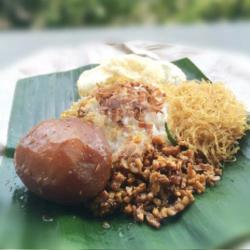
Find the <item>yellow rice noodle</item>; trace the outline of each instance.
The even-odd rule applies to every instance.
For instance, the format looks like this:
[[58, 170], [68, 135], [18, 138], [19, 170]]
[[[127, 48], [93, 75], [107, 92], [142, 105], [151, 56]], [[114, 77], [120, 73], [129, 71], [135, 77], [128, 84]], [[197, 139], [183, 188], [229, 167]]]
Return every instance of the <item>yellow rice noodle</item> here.
[[214, 164], [217, 164], [222, 161], [233, 160], [234, 154], [239, 150], [238, 141], [244, 134], [247, 128], [247, 124], [246, 111], [244, 107], [235, 97], [231, 91], [226, 88], [223, 84], [206, 82], [187, 81], [179, 85], [168, 85], [164, 88], [167, 94], [168, 108], [168, 117], [167, 119], [168, 125], [172, 133], [176, 136], [177, 140], [185, 141], [189, 146], [197, 152], [201, 152], [206, 157], [208, 161]]

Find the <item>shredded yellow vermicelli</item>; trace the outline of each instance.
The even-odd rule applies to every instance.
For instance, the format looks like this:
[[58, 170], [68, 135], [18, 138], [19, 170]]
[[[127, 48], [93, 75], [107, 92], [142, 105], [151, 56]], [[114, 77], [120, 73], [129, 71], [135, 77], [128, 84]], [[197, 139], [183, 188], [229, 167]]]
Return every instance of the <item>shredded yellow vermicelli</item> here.
[[167, 119], [168, 125], [172, 133], [176, 136], [177, 140], [181, 140], [186, 142], [190, 148], [194, 149], [197, 152], [202, 152], [209, 162], [216, 164], [222, 161], [232, 160], [234, 155], [239, 150], [238, 141], [244, 134], [247, 128], [247, 114], [244, 105], [239, 102], [230, 90], [220, 83], [212, 83], [204, 81], [199, 82], [195, 81], [188, 81], [178, 85], [168, 85], [164, 88], [167, 95], [168, 107], [168, 117]]

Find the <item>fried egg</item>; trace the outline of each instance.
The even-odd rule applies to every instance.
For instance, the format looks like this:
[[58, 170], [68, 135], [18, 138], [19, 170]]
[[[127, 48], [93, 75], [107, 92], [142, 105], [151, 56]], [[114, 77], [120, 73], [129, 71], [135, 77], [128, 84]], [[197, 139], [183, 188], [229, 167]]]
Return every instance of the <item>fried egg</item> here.
[[175, 65], [169, 62], [165, 61], [158, 61], [143, 57], [133, 54], [127, 55], [117, 56], [113, 58], [107, 60], [103, 62], [98, 66], [92, 69], [84, 71], [80, 76], [77, 83], [78, 89], [80, 96], [86, 96], [94, 88], [98, 85], [109, 83], [126, 82], [130, 81], [135, 82], [139, 82], [156, 85], [160, 84], [169, 83], [179, 83], [185, 81], [186, 77], [183, 71]]

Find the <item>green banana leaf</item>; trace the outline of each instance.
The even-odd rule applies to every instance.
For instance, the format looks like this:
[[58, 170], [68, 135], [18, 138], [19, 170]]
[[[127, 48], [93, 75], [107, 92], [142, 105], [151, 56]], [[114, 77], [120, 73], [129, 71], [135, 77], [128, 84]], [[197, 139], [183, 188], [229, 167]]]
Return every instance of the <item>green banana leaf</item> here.
[[[104, 219], [95, 219], [81, 207], [63, 207], [43, 200], [29, 193], [15, 173], [12, 156], [15, 147], [20, 138], [34, 125], [45, 119], [59, 117], [60, 113], [71, 105], [78, 97], [76, 86], [76, 81], [82, 71], [95, 66], [95, 64], [65, 72], [39, 76], [21, 80], [17, 83], [9, 126], [6, 154], [0, 168], [0, 248], [18, 248], [95, 249], [142, 249], [213, 248], [222, 247], [250, 235], [250, 137], [248, 133], [242, 142], [242, 150], [237, 157], [237, 161], [226, 165], [223, 177], [217, 186], [207, 189], [204, 195], [196, 195], [196, 201], [182, 213], [165, 221], [162, 227], [158, 231], [144, 224], [137, 224], [130, 219], [120, 214], [116, 214]], [[189, 79], [208, 79], [189, 59], [185, 58], [175, 62], [186, 74]], [[106, 221], [112, 226], [108, 229], [103, 228], [103, 224]]]

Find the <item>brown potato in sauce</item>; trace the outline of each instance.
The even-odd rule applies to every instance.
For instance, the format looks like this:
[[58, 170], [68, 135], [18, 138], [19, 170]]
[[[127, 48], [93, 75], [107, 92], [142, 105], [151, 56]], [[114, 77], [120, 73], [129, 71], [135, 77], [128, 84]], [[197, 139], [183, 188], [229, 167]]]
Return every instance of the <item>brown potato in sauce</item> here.
[[15, 154], [15, 158], [16, 172], [30, 191], [45, 199], [60, 203], [73, 204], [81, 202], [94, 197], [103, 190], [110, 176], [111, 166], [111, 154], [108, 143], [104, 135], [100, 129], [89, 123], [83, 122], [79, 119], [75, 118], [70, 118], [59, 120], [50, 120], [42, 122], [36, 126], [22, 139], [17, 147]]

